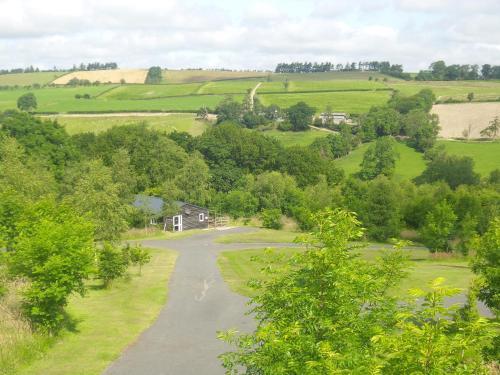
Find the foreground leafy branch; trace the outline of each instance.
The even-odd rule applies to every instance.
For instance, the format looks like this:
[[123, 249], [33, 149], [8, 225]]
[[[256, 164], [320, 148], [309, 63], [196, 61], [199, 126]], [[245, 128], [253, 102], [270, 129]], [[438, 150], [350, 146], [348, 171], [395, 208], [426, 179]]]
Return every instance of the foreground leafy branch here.
[[389, 293], [405, 275], [406, 257], [399, 249], [389, 250], [373, 264], [363, 260], [350, 245], [351, 241], [359, 239], [363, 233], [355, 214], [341, 210], [326, 210], [314, 216], [316, 231], [302, 240], [308, 249], [290, 259], [282, 270], [275, 270], [269, 279], [257, 285], [260, 291], [251, 301], [252, 311], [258, 323], [257, 329], [252, 334], [241, 334], [234, 330], [219, 333], [219, 338], [236, 347], [236, 351], [225, 353], [220, 357], [228, 374], [289, 374], [382, 373], [386, 374], [417, 373], [427, 374], [454, 373], [454, 369], [461, 368], [460, 373], [476, 374], [485, 372], [485, 364], [481, 354], [483, 349], [491, 343], [493, 334], [491, 324], [472, 313], [474, 306], [468, 306], [460, 313], [454, 308], [443, 307], [443, 299], [458, 292], [441, 286], [441, 280], [436, 281], [429, 294], [415, 290], [410, 304], [404, 305]]

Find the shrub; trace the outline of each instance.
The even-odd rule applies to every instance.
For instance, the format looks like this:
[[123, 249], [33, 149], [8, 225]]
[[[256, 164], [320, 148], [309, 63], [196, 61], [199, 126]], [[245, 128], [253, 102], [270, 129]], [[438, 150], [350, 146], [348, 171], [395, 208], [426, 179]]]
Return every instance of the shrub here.
[[114, 280], [124, 275], [126, 271], [127, 267], [127, 260], [123, 253], [109, 243], [104, 243], [102, 249], [99, 250], [98, 257], [98, 263], [97, 274], [98, 278], [102, 280], [105, 288], [109, 287]]
[[281, 211], [278, 209], [266, 209], [261, 212], [261, 214], [262, 224], [264, 228], [273, 229], [280, 229], [282, 228], [281, 217]]
[[143, 266], [151, 261], [151, 254], [146, 250], [139, 246], [135, 246], [130, 249], [130, 259], [133, 265], [139, 266], [139, 275], [143, 274], [142, 273], [142, 268]]

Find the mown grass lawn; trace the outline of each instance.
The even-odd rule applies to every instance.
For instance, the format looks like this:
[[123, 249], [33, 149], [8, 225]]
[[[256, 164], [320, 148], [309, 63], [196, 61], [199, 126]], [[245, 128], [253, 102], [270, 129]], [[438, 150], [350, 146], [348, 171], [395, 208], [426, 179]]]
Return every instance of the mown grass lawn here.
[[55, 119], [64, 126], [69, 134], [75, 134], [88, 132], [99, 133], [116, 126], [130, 125], [142, 123], [146, 123], [149, 128], [168, 133], [175, 131], [186, 131], [194, 136], [202, 134], [206, 128], [210, 126], [209, 122], [201, 120], [197, 120], [195, 115], [190, 112], [185, 114], [173, 114], [153, 116], [97, 116], [93, 117], [87, 116], [50, 116], [50, 118]]
[[216, 240], [217, 243], [231, 244], [232, 243], [291, 243], [300, 233], [281, 230], [263, 229], [259, 229], [254, 232], [242, 233], [236, 233], [218, 237]]
[[142, 331], [151, 325], [164, 305], [167, 297], [167, 282], [175, 264], [176, 252], [164, 250], [150, 250], [152, 255], [152, 261], [143, 268], [142, 276], [138, 276], [135, 268], [130, 271], [130, 279], [115, 282], [109, 290], [99, 289], [99, 282], [90, 283], [90, 290], [85, 298], [73, 297], [68, 307], [68, 311], [76, 324], [74, 331], [65, 331], [52, 347], [39, 355], [39, 359], [28, 365], [21, 366], [19, 374], [34, 375], [100, 375], [110, 363], [119, 357], [120, 353], [137, 338]]
[[[421, 288], [425, 289], [428, 283], [438, 277], [444, 277], [448, 286], [467, 289], [473, 277], [466, 258], [456, 258], [434, 259], [427, 250], [415, 249], [417, 250], [407, 250], [411, 259], [408, 277], [392, 292], [403, 298], [411, 288]], [[301, 250], [296, 248], [272, 249], [272, 254], [267, 254], [265, 249], [254, 249], [222, 252], [219, 256], [218, 264], [224, 279], [234, 292], [247, 296], [254, 296], [256, 291], [247, 285], [250, 280], [264, 280], [269, 276], [261, 270], [270, 263], [265, 260], [280, 254], [282, 260], [274, 266], [279, 267], [282, 262]], [[370, 261], [380, 255], [380, 250], [372, 249], [358, 249], [362, 257]]]

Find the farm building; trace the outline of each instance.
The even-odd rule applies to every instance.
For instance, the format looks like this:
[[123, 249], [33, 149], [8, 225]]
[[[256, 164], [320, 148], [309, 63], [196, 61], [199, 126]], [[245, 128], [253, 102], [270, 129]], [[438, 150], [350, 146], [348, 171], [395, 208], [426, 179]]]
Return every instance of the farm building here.
[[[137, 195], [133, 204], [135, 207], [140, 209], [148, 215], [150, 224], [155, 225], [162, 225], [164, 231], [180, 231], [192, 229], [203, 229], [208, 228], [209, 222], [209, 209], [181, 201], [173, 201], [173, 207], [167, 209], [165, 201], [161, 198], [142, 195]], [[166, 214], [165, 211], [170, 211], [170, 214]]]
[[318, 116], [322, 121], [323, 124], [326, 124], [329, 120], [333, 122], [333, 124], [339, 124], [343, 122], [349, 123], [348, 115], [345, 113], [322, 113]]

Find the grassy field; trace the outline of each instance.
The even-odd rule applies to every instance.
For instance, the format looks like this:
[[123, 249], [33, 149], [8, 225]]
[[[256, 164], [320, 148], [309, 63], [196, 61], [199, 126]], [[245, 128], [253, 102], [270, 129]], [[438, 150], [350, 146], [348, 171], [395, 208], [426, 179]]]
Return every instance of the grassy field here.
[[390, 82], [388, 86], [399, 91], [405, 95], [412, 95], [423, 89], [427, 88], [432, 89], [438, 99], [443, 100], [451, 98], [453, 99], [466, 101], [468, 93], [473, 92], [476, 100], [488, 100], [500, 98], [500, 81], [412, 81], [400, 81], [398, 82]]
[[[475, 171], [484, 176], [488, 175], [494, 169], [499, 168], [500, 152], [500, 142], [466, 142], [440, 140], [436, 143], [444, 145], [448, 153], [463, 156], [470, 156], [475, 162]], [[398, 180], [411, 179], [421, 174], [425, 168], [425, 163], [423, 159], [423, 154], [419, 153], [402, 143], [398, 143], [397, 148], [400, 158], [396, 161], [395, 178]], [[336, 161], [337, 166], [341, 167], [348, 175], [358, 172], [365, 152], [370, 144], [363, 144], [347, 156]]]
[[288, 91], [286, 90], [283, 82], [274, 81], [262, 83], [257, 92], [259, 93], [276, 92], [290, 92], [288, 93], [304, 91], [328, 91], [365, 90], [388, 89], [386, 85], [381, 82], [358, 80], [323, 80], [313, 81], [307, 80], [305, 81], [289, 81]]
[[287, 131], [285, 132], [277, 130], [272, 130], [264, 131], [260, 134], [276, 138], [285, 146], [307, 146], [311, 144], [315, 139], [325, 137], [330, 133], [326, 131], [312, 129], [304, 132], [297, 132]]
[[[45, 88], [31, 91], [37, 96], [38, 105], [37, 112], [55, 112], [59, 113], [76, 112], [81, 112], [132, 111], [189, 111], [196, 112], [200, 107], [205, 106], [212, 108], [216, 107], [219, 102], [225, 98], [225, 95], [197, 95], [145, 100], [119, 100], [106, 98], [103, 93], [107, 90], [111, 89], [115, 86], [105, 85], [97, 86], [69, 88]], [[0, 91], [0, 111], [3, 110], [16, 108], [16, 104], [18, 97], [27, 92], [26, 90], [9, 90], [7, 91]], [[93, 98], [89, 99], [76, 99], [75, 94], [88, 94]], [[235, 95], [235, 100], [242, 101], [242, 96]]]
[[[396, 165], [394, 179], [401, 180], [411, 179], [421, 174], [425, 168], [425, 163], [422, 154], [409, 147], [402, 143], [397, 143], [396, 149], [399, 154], [399, 158], [396, 162]], [[363, 144], [347, 156], [337, 160], [336, 165], [342, 168], [346, 173], [348, 175], [356, 173], [360, 170], [360, 165], [364, 155], [370, 144]]]
[[390, 82], [402, 81], [399, 79], [384, 75], [377, 72], [354, 71], [350, 72], [346, 71], [334, 71], [330, 72], [306, 73], [274, 73], [270, 76], [272, 81], [284, 81], [286, 78], [290, 81], [310, 81], [333, 80], [339, 80], [368, 81], [370, 76], [374, 79], [381, 81], [385, 78]]
[[372, 106], [385, 104], [389, 98], [390, 92], [386, 91], [349, 91], [347, 92], [321, 92], [313, 93], [259, 94], [258, 97], [264, 105], [276, 104], [282, 108], [287, 108], [295, 104], [300, 101], [304, 101], [309, 105], [315, 107], [317, 113], [323, 112], [328, 105], [332, 106], [333, 110], [343, 112], [354, 114], [359, 114], [367, 112]]
[[438, 145], [443, 143], [448, 153], [461, 156], [469, 156], [475, 161], [475, 171], [484, 176], [490, 173], [492, 170], [500, 168], [500, 142], [472, 142], [450, 141], [437, 141]]
[[24, 86], [36, 84], [41, 84], [39, 85], [47, 84], [51, 82], [58, 77], [65, 74], [65, 72], [36, 72], [32, 73], [26, 73], [8, 74], [4, 74], [0, 75], [0, 86], [13, 86], [17, 85], [20, 86]]
[[[444, 277], [448, 285], [460, 288], [468, 288], [473, 275], [468, 266], [468, 261], [463, 258], [434, 259], [427, 250], [418, 249], [414, 250], [405, 250], [409, 253], [411, 266], [408, 278], [403, 281], [399, 288], [393, 291], [396, 295], [404, 296], [409, 288], [425, 288], [427, 283], [438, 277]], [[263, 280], [267, 277], [260, 271], [266, 263], [265, 249], [251, 249], [247, 250], [229, 251], [221, 253], [218, 259], [218, 264], [224, 279], [234, 292], [249, 296], [255, 295], [255, 291], [246, 284], [252, 279]], [[358, 249], [364, 259], [371, 260], [380, 255], [380, 250], [372, 249]], [[301, 250], [296, 248], [286, 249], [274, 249], [275, 254], [283, 254], [285, 259]], [[255, 257], [261, 257], [262, 261], [255, 261]]]
[[64, 126], [69, 134], [75, 134], [87, 132], [99, 133], [107, 130], [115, 126], [120, 126], [141, 123], [146, 123], [149, 128], [169, 133], [173, 131], [185, 131], [195, 136], [203, 133], [210, 123], [202, 120], [196, 120], [196, 116], [190, 112], [185, 114], [174, 114], [150, 116], [97, 116], [93, 117], [89, 116], [48, 116], [52, 119], [55, 119]]
[[108, 290], [97, 288], [99, 283], [91, 283], [88, 295], [84, 298], [73, 297], [68, 307], [68, 311], [76, 323], [76, 329], [72, 331], [67, 331], [37, 360], [27, 365], [22, 366], [18, 374], [35, 375], [99, 375], [114, 360], [118, 357], [123, 350], [134, 341], [136, 337], [154, 321], [166, 301], [168, 280], [175, 263], [176, 255], [173, 251], [157, 250], [150, 250], [153, 256], [150, 264], [144, 266], [142, 276], [138, 276], [136, 268], [131, 270], [129, 280], [118, 281]]

